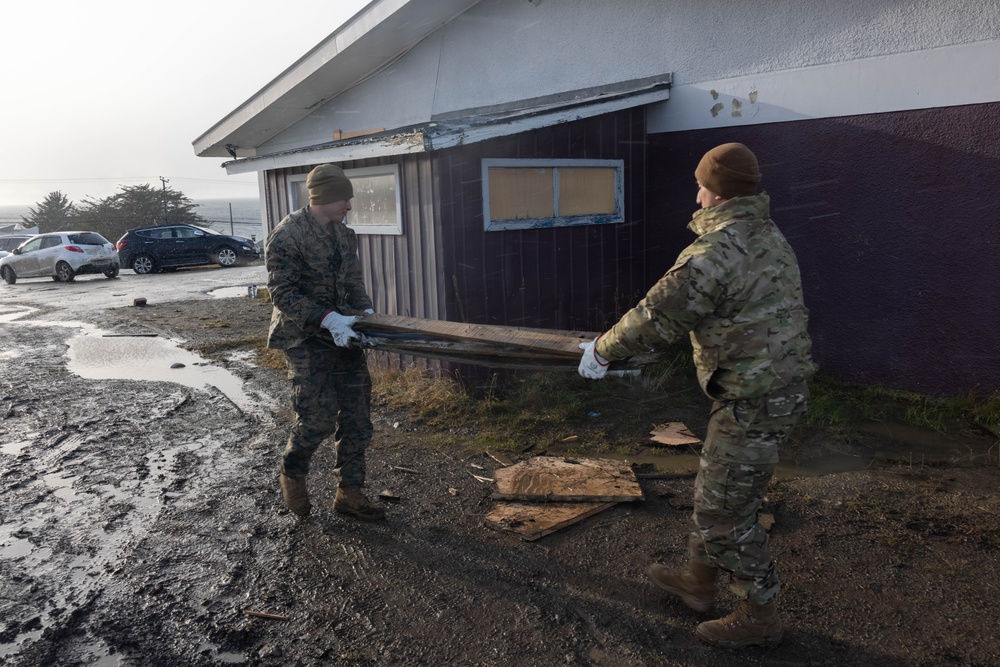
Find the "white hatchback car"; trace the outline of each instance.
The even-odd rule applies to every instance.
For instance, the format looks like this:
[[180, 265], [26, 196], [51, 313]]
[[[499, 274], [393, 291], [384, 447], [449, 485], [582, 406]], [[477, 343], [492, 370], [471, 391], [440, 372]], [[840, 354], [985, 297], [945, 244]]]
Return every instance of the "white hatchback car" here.
[[87, 231], [71, 231], [40, 234], [23, 243], [10, 254], [0, 259], [0, 275], [7, 284], [15, 284], [18, 278], [49, 277], [62, 282], [72, 281], [76, 275], [102, 273], [109, 278], [117, 277], [120, 267], [119, 259], [113, 244], [98, 233]]

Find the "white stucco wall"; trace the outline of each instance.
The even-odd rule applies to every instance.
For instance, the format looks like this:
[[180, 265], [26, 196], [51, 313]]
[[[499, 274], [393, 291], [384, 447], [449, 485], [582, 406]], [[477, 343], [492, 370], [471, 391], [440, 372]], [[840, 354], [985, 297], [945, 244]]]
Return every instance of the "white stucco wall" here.
[[[427, 121], [433, 115], [672, 72], [675, 86], [670, 100], [650, 113], [650, 131], [666, 131], [853, 113], [1000, 100], [1000, 77], [994, 64], [1000, 61], [1000, 0], [846, 0], [806, 3], [796, 0], [761, 0], [749, 4], [726, 0], [540, 0], [484, 0], [379, 72], [317, 110], [309, 117], [260, 148], [263, 153], [330, 141], [334, 129], [353, 131], [378, 127], [388, 129]], [[739, 114], [733, 115], [733, 99], [738, 99]]]

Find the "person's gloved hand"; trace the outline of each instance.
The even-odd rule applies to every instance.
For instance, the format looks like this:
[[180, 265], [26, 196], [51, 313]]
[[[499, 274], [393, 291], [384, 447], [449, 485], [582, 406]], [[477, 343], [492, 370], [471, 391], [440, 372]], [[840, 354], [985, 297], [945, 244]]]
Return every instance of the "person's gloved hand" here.
[[579, 348], [583, 350], [583, 355], [578, 368], [578, 372], [582, 377], [590, 379], [602, 379], [608, 371], [610, 362], [599, 355], [596, 351], [596, 346], [599, 336], [593, 340], [586, 343], [580, 343]]
[[374, 315], [375, 313], [374, 309], [370, 308], [363, 310], [363, 313], [367, 315]]
[[345, 316], [331, 310], [322, 320], [320, 326], [328, 330], [332, 336], [335, 344], [339, 347], [348, 347], [352, 339], [359, 339], [359, 334], [352, 329], [352, 325], [360, 318], [357, 316]]

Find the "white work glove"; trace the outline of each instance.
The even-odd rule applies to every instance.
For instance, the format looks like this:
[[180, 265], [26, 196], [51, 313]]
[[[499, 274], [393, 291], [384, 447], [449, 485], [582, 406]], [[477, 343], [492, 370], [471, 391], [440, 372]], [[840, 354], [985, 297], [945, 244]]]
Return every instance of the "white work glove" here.
[[335, 344], [339, 347], [348, 347], [352, 339], [359, 339], [359, 334], [352, 329], [352, 325], [360, 318], [356, 316], [345, 316], [331, 310], [322, 320], [320, 326], [328, 330], [332, 336]]
[[368, 308], [370, 309], [366, 309], [362, 312], [367, 315], [374, 315], [375, 313], [374, 309]]
[[579, 348], [583, 350], [583, 355], [578, 368], [578, 372], [582, 377], [590, 379], [602, 379], [607, 373], [610, 362], [599, 355], [596, 351], [596, 346], [599, 336], [590, 342], [579, 344]]

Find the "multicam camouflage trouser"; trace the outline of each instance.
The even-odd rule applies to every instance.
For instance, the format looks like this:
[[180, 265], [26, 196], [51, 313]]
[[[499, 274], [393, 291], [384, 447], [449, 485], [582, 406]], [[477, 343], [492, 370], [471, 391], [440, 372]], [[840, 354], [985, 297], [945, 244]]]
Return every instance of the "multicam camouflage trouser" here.
[[768, 535], [758, 521], [757, 514], [778, 461], [778, 448], [807, 409], [808, 390], [804, 382], [759, 398], [714, 402], [695, 484], [693, 521], [694, 529], [689, 538], [691, 557], [699, 562], [731, 573], [730, 587], [737, 596], [757, 604], [767, 604], [779, 593], [780, 582], [769, 551]]
[[342, 349], [334, 348], [318, 342], [284, 350], [292, 383], [292, 406], [297, 418], [290, 432], [281, 463], [281, 472], [290, 477], [303, 477], [308, 474], [310, 460], [318, 447], [330, 434], [335, 436], [336, 456], [335, 468], [340, 474], [340, 486], [363, 486], [365, 481], [365, 452], [372, 438], [373, 428], [370, 416], [371, 381], [363, 351], [359, 349]]

